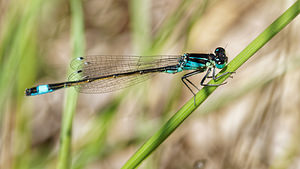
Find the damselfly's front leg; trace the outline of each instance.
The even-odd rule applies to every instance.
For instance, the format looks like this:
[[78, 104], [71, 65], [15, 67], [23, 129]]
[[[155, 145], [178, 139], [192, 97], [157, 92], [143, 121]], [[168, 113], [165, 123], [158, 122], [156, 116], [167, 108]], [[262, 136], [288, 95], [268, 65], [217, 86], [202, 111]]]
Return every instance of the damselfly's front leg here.
[[216, 76], [215, 72], [215, 68], [213, 68], [213, 71], [212, 76], [209, 76], [210, 72], [211, 72], [211, 68], [208, 68], [207, 72], [201, 81], [200, 85], [201, 84], [203, 86], [218, 86], [226, 84], [228, 82], [226, 82], [219, 84], [206, 84], [208, 83], [204, 84], [204, 83], [207, 77], [208, 78], [214, 78], [212, 79], [216, 80], [221, 77], [229, 73], [233, 73], [231, 72], [227, 72], [219, 76]]
[[[214, 67], [213, 70], [212, 76], [207, 76], [207, 78], [214, 78], [212, 79], [216, 80], [228, 74], [232, 74], [237, 72], [226, 72], [218, 76], [216, 76], [215, 69]], [[230, 78], [233, 78], [233, 76], [230, 76]]]

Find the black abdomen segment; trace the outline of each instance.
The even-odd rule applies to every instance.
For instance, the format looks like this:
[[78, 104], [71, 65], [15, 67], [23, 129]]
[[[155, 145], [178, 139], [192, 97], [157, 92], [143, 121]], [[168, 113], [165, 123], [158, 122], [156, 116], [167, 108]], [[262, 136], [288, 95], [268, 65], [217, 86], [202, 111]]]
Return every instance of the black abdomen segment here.
[[32, 96], [44, 94], [56, 91], [57, 90], [64, 88], [76, 86], [83, 84], [88, 83], [99, 80], [104, 79], [113, 78], [117, 78], [123, 76], [129, 76], [135, 74], [142, 74], [158, 72], [165, 72], [168, 70], [175, 70], [177, 69], [177, 65], [173, 65], [175, 66], [170, 66], [158, 68], [149, 69], [139, 70], [124, 73], [114, 74], [103, 76], [90, 78], [88, 77], [84, 79], [76, 81], [72, 81], [60, 83], [56, 83], [44, 85], [39, 85], [35, 87], [31, 88], [25, 90], [25, 95], [28, 96]]

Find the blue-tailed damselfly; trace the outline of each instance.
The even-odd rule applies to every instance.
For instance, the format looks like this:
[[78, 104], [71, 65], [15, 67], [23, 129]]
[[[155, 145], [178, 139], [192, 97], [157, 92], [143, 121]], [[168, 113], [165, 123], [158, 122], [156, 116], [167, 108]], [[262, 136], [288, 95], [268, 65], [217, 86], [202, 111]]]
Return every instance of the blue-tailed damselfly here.
[[[220, 84], [204, 84], [206, 78], [212, 78], [215, 80], [223, 76], [234, 72], [226, 72], [216, 77], [215, 68], [222, 69], [227, 63], [228, 59], [224, 48], [220, 47], [215, 49], [214, 54], [192, 53], [186, 53], [182, 55], [172, 55], [148, 56], [134, 56], [112, 55], [98, 55], [75, 58], [70, 65], [76, 71], [70, 75], [67, 82], [39, 85], [25, 90], [26, 96], [31, 96], [49, 93], [63, 88], [74, 87], [80, 92], [85, 93], [102, 93], [114, 91], [146, 80], [151, 74], [163, 72], [173, 74], [187, 70], [193, 70], [193, 71], [184, 75], [181, 79], [184, 84], [193, 94], [195, 97], [195, 92], [190, 88], [189, 84], [199, 90], [197, 86], [192, 83], [188, 78], [192, 76], [206, 71], [206, 73], [200, 82], [201, 86], [217, 86], [225, 84], [227, 82]], [[212, 72], [212, 76], [208, 75]]]

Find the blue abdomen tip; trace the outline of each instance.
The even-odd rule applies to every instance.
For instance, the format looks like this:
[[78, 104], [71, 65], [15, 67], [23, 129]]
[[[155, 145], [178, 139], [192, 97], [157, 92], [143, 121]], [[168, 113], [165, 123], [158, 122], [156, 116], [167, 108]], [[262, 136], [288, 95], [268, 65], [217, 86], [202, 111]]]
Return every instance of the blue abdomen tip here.
[[43, 94], [44, 94], [54, 91], [48, 87], [50, 86], [48, 85], [38, 85], [37, 87], [33, 87], [33, 88], [26, 89], [25, 94], [27, 96], [33, 96]]
[[44, 94], [50, 92], [49, 87], [48, 85], [40, 85], [38, 86], [37, 87], [37, 94]]

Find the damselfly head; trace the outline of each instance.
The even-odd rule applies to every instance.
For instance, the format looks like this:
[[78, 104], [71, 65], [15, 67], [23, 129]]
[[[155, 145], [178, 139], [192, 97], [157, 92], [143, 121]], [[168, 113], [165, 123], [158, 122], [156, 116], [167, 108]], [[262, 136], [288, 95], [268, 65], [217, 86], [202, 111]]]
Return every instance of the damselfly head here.
[[228, 59], [225, 52], [225, 49], [221, 47], [217, 47], [219, 48], [216, 48], [214, 54], [215, 52], [215, 58], [213, 59], [215, 62], [215, 66], [220, 69], [222, 69], [227, 63]]

